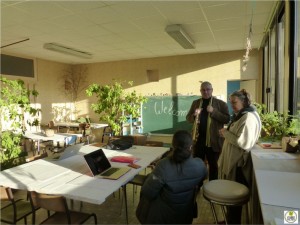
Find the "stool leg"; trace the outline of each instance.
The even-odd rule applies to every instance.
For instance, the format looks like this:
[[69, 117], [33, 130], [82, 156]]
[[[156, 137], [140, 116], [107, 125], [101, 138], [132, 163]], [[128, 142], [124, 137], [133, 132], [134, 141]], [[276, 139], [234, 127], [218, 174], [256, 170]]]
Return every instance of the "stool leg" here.
[[246, 224], [249, 224], [249, 213], [248, 209], [249, 211], [248, 204], [250, 202], [246, 203], [246, 210], [245, 208], [246, 212]]
[[215, 223], [218, 224], [217, 214], [216, 213], [214, 205], [211, 201], [210, 204], [213, 214], [214, 220], [215, 218]]
[[225, 223], [226, 224], [228, 224], [227, 219], [226, 212], [225, 211], [225, 207], [223, 206], [221, 206], [221, 208], [223, 215]]

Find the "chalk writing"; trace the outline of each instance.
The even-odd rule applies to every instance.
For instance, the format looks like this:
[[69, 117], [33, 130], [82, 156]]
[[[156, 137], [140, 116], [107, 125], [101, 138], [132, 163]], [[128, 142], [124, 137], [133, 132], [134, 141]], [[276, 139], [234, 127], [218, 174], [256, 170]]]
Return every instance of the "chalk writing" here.
[[173, 101], [168, 104], [169, 103], [164, 103], [163, 99], [162, 101], [158, 102], [155, 102], [154, 107], [154, 111], [156, 115], [166, 114], [175, 116], [179, 117], [177, 116], [185, 117], [187, 115], [188, 111], [186, 110], [177, 110], [172, 108], [174, 108], [174, 104]]
[[179, 129], [191, 130], [191, 124], [186, 121], [186, 116], [189, 110], [191, 105], [194, 100], [199, 99], [199, 96], [148, 96], [148, 100], [143, 106], [142, 116], [142, 120], [143, 132], [147, 133], [149, 132], [153, 133], [172, 134]]

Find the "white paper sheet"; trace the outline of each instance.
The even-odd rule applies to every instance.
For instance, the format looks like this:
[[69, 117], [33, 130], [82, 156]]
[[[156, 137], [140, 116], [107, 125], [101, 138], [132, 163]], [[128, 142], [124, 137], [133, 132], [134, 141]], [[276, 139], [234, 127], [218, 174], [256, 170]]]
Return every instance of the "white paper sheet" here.
[[261, 170], [255, 170], [255, 173], [258, 190], [260, 201], [261, 203], [270, 205], [300, 209], [300, 173], [281, 172]]

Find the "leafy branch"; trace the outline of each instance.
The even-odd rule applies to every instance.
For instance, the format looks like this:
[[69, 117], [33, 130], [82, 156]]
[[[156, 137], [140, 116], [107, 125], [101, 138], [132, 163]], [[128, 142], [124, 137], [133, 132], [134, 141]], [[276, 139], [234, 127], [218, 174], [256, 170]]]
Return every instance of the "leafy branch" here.
[[[99, 121], [103, 121], [107, 122], [113, 131], [115, 135], [120, 135], [122, 131], [122, 124], [127, 121], [127, 115], [132, 115], [133, 118], [140, 117], [140, 109], [141, 103], [146, 102], [146, 98], [137, 94], [136, 91], [130, 92], [125, 92], [123, 86], [125, 82], [121, 83], [121, 82], [114, 81], [114, 83], [110, 85], [104, 85], [102, 86], [98, 84], [91, 84], [86, 91], [86, 94], [89, 96], [95, 95], [97, 99], [97, 102], [91, 105], [92, 110], [99, 115]], [[132, 82], [127, 82], [127, 84], [132, 85]]]

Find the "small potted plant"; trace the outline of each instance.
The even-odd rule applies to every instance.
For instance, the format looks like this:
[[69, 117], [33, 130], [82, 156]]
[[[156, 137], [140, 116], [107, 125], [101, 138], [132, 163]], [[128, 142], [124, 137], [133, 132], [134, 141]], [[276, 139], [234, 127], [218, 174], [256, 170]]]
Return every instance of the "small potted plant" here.
[[289, 122], [288, 133], [289, 131], [290, 136], [284, 137], [282, 139], [282, 147], [284, 151], [288, 152], [293, 153], [298, 151], [300, 147], [300, 110], [297, 115], [292, 117], [292, 118]]
[[296, 116], [289, 115], [287, 112], [283, 113], [280, 113], [276, 111], [271, 112], [267, 112], [267, 108], [266, 105], [262, 104], [255, 103], [256, 108], [259, 115], [261, 119], [262, 125], [261, 137], [260, 140], [264, 142], [277, 142], [281, 144], [283, 149], [286, 149], [286, 143], [288, 142], [294, 145], [298, 141], [300, 133], [300, 125], [299, 114]]

